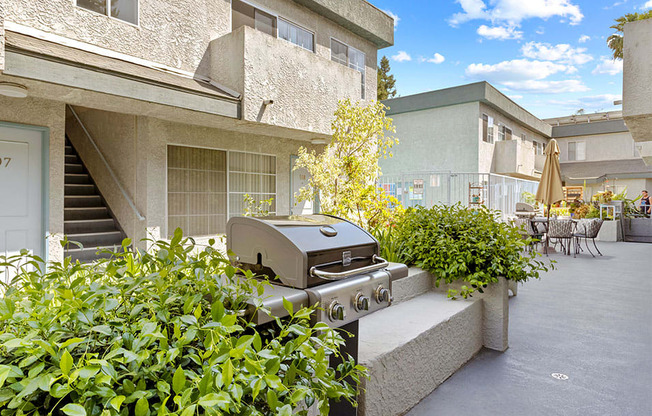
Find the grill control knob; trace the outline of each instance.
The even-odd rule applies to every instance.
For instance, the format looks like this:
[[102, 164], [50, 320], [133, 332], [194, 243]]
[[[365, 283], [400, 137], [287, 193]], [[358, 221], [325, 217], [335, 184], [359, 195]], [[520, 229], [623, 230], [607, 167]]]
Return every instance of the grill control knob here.
[[345, 320], [346, 316], [346, 312], [345, 307], [336, 300], [329, 305], [328, 311], [328, 316], [331, 321]]
[[364, 296], [363, 293], [359, 292], [355, 297], [353, 302], [355, 310], [358, 312], [365, 311], [369, 310], [370, 302], [370, 301], [369, 297]]
[[391, 303], [391, 294], [389, 290], [390, 289], [385, 288], [381, 285], [379, 285], [376, 290], [375, 293], [375, 297], [378, 304], [385, 302]]

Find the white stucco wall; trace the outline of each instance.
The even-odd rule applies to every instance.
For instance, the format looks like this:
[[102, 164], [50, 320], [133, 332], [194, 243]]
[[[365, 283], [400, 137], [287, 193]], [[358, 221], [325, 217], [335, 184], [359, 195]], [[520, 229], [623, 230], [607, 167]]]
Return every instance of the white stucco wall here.
[[[512, 173], [517, 171], [511, 168], [511, 172], [504, 170], [509, 166], [519, 166], [518, 173], [525, 175], [533, 175], [535, 168], [535, 157], [525, 154], [530, 148], [533, 154], [533, 142], [547, 143], [550, 139], [537, 132], [533, 129], [515, 120], [487, 105], [480, 102], [479, 129], [478, 139], [479, 145], [479, 172]], [[505, 126], [512, 130], [512, 140], [518, 140], [522, 145], [520, 148], [514, 149], [514, 152], [501, 152], [500, 154], [496, 152], [496, 142], [498, 142], [498, 127]], [[482, 115], [485, 114], [494, 118], [494, 144], [488, 143], [482, 140]], [[516, 157], [517, 160], [509, 160], [497, 161], [499, 156], [512, 157]], [[529, 114], [524, 109], [515, 109], [513, 110], [523, 112], [522, 117], [527, 119]], [[527, 137], [522, 141], [522, 133]]]
[[380, 164], [384, 175], [398, 174], [404, 172], [427, 171], [438, 171], [477, 172], [478, 166], [478, 124], [479, 104], [475, 103], [470, 103], [391, 115], [396, 129], [396, 136], [401, 142], [391, 150], [395, 157], [388, 159], [381, 159]]
[[652, 93], [652, 66], [650, 60], [650, 42], [652, 42], [652, 20], [648, 19], [626, 24], [624, 32], [624, 45], [623, 50], [624, 54], [623, 67], [623, 114], [629, 129], [637, 141], [652, 141], [652, 101], [650, 97]]
[[63, 251], [57, 240], [62, 236], [64, 229], [63, 225], [64, 213], [64, 181], [65, 105], [58, 102], [33, 98], [11, 98], [0, 95], [0, 121], [44, 127], [49, 130], [49, 165], [48, 200], [43, 202], [48, 204], [47, 232], [55, 237], [47, 242], [48, 256], [49, 260], [63, 260]]
[[[290, 207], [290, 158], [302, 145], [318, 151], [322, 146], [312, 146], [304, 142], [285, 139], [272, 139], [268, 137], [166, 121], [154, 118], [121, 114], [89, 109], [78, 108], [80, 117], [104, 154], [109, 164], [119, 177], [125, 190], [133, 199], [138, 209], [146, 218], [145, 222], [138, 221], [133, 212], [95, 153], [76, 129], [71, 129], [71, 138], [110, 206], [128, 236], [137, 242], [145, 236], [145, 228], [159, 228], [162, 237], [167, 236], [167, 148], [168, 144], [276, 155], [277, 178], [276, 205], [278, 214], [288, 214]], [[123, 124], [119, 129], [116, 124]]]
[[640, 157], [630, 132], [620, 132], [607, 134], [578, 136], [573, 137], [559, 138], [556, 139], [560, 148], [560, 162], [568, 161], [568, 142], [586, 142], [586, 157], [585, 161], [601, 161], [631, 159]]
[[[319, 56], [280, 39], [276, 39], [261, 32], [248, 27], [241, 27], [235, 31], [211, 42], [211, 78], [218, 80], [230, 88], [243, 93], [242, 108], [243, 118], [248, 121], [258, 122], [328, 135], [331, 131], [331, 124], [338, 101], [345, 98], [350, 98], [354, 101], [359, 101], [361, 93], [360, 72]], [[273, 104], [265, 105], [264, 100], [273, 100]]]
[[5, 53], [4, 48], [5, 50], [4, 18], [5, 14], [4, 5], [4, 0], [0, 2], [0, 71], [4, 70]]

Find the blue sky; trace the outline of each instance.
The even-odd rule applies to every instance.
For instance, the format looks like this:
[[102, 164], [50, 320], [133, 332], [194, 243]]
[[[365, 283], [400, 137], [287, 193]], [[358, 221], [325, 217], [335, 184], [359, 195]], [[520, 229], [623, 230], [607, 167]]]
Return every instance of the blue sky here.
[[582, 108], [587, 112], [621, 110], [612, 102], [622, 97], [622, 62], [613, 62], [605, 39], [614, 31], [610, 28], [615, 18], [631, 12], [639, 12], [652, 8], [652, 0], [370, 0], [374, 5], [397, 17], [394, 46], [379, 51], [379, 57], [388, 56], [397, 84], [398, 94], [402, 96], [484, 80], [488, 81], [519, 104], [540, 118], [568, 115]]

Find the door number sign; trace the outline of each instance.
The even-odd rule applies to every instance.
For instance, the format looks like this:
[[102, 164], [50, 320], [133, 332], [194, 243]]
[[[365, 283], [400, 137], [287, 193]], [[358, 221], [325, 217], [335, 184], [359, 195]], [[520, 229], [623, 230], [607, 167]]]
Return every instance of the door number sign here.
[[11, 157], [0, 157], [0, 167], [4, 167], [4, 168], [8, 167], [8, 166], [12, 159]]

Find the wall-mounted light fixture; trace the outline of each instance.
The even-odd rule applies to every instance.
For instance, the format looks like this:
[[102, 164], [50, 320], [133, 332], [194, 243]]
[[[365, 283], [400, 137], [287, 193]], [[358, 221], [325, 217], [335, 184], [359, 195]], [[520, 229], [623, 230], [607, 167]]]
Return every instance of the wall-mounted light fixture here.
[[27, 88], [19, 84], [10, 83], [6, 82], [0, 82], [0, 95], [16, 98], [24, 98], [28, 96], [28, 92]]
[[268, 100], [264, 100], [263, 103], [266, 106], [274, 104], [274, 100], [270, 99], [266, 99]]
[[326, 144], [326, 139], [320, 138], [314, 138], [310, 140], [311, 144], [316, 145], [322, 145]]

